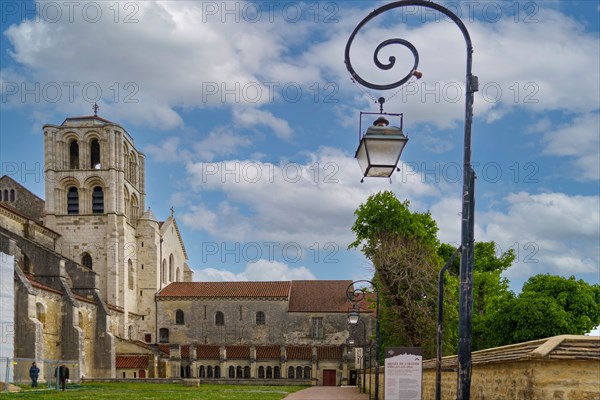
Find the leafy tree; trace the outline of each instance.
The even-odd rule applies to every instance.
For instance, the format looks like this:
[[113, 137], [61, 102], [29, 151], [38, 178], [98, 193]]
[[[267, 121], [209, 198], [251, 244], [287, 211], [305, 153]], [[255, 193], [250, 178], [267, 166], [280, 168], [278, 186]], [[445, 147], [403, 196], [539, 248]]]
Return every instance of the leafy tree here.
[[437, 276], [439, 269], [439, 260], [436, 249], [439, 243], [437, 236], [437, 225], [429, 213], [410, 212], [408, 201], [400, 202], [390, 190], [373, 195], [355, 211], [356, 219], [352, 229], [357, 238], [348, 248], [355, 248], [362, 245], [361, 249], [367, 258], [372, 262], [375, 269], [375, 280], [381, 289], [380, 318], [382, 345], [402, 345], [423, 347], [426, 356], [432, 356], [435, 352], [436, 312], [437, 300]]
[[546, 274], [541, 274], [532, 277], [524, 284], [522, 291], [518, 296], [506, 299], [500, 303], [495, 316], [487, 321], [487, 335], [497, 345], [509, 344], [538, 339], [563, 334], [584, 334], [588, 332], [600, 323], [600, 284], [591, 285], [582, 280], [577, 280], [572, 276], [568, 278]]

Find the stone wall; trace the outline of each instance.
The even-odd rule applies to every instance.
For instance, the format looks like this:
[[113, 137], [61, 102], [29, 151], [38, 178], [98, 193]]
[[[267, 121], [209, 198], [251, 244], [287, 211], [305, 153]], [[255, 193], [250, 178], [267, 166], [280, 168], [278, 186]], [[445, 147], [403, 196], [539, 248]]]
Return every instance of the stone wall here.
[[[471, 400], [600, 400], [600, 337], [593, 337], [569, 335], [563, 335], [550, 338], [484, 350], [472, 353]], [[442, 380], [441, 384], [442, 400], [454, 400], [456, 396], [457, 373], [456, 356], [443, 358]], [[436, 360], [426, 360], [423, 369], [423, 400], [434, 400], [436, 392]], [[380, 376], [380, 399], [383, 399], [384, 375]], [[371, 388], [374, 388], [374, 375], [371, 375]], [[367, 390], [369, 387], [369, 376], [367, 372]]]

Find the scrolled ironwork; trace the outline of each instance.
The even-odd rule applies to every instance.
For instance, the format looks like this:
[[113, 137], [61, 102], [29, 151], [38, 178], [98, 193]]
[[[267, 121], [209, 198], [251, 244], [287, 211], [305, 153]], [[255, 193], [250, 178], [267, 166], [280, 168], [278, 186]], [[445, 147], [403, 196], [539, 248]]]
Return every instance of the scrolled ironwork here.
[[368, 292], [367, 288], [361, 287], [356, 288], [354, 284], [361, 283], [367, 283], [377, 290], [375, 286], [371, 281], [367, 280], [359, 280], [351, 283], [346, 290], [346, 296], [350, 303], [355, 304], [359, 303], [366, 299], [366, 296]]
[[[434, 9], [449, 17], [458, 26], [466, 40], [467, 44], [468, 58], [472, 52], [471, 40], [467, 30], [460, 18], [444, 7], [438, 4], [425, 0], [401, 0], [383, 6], [373, 11], [358, 24], [350, 36], [345, 48], [345, 56], [344, 61], [349, 72], [354, 80], [362, 85], [371, 89], [380, 90], [384, 90], [393, 89], [401, 86], [407, 82], [414, 76], [420, 77], [421, 75], [417, 70], [419, 62], [419, 55], [417, 50], [414, 45], [405, 39], [397, 38], [388, 39], [381, 42], [374, 50], [373, 59], [375, 65], [382, 70], [390, 70], [396, 65], [396, 56], [390, 56], [387, 63], [380, 60], [380, 51], [390, 45], [400, 45], [405, 47], [412, 53], [414, 60], [411, 70], [401, 79], [392, 83], [386, 84], [378, 84], [370, 82], [360, 76], [354, 68], [350, 59], [350, 49], [355, 37], [362, 28], [370, 21], [379, 15], [389, 10], [403, 7], [418, 6]], [[467, 71], [468, 76], [471, 71]]]

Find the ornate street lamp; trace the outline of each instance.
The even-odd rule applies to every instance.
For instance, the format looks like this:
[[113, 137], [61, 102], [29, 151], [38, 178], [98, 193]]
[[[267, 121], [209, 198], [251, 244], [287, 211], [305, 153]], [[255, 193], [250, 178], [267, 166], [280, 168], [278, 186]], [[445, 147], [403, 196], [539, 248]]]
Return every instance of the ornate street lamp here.
[[[366, 325], [364, 321], [360, 319], [360, 313], [353, 304], [352, 310], [348, 314], [348, 323], [353, 329], [352, 334], [354, 333], [354, 329], [359, 323], [362, 324], [363, 329], [362, 352], [362, 371], [363, 375], [362, 382], [362, 388], [361, 390], [364, 394], [366, 390], [366, 352], [367, 340]], [[353, 336], [349, 338], [348, 343], [350, 346], [354, 346], [356, 342]]]
[[[364, 177], [390, 177], [396, 169], [402, 151], [408, 139], [402, 130], [402, 114], [389, 114], [380, 113], [378, 118], [373, 122], [373, 125], [368, 127], [364, 135], [360, 132], [360, 143], [355, 155], [361, 169]], [[398, 116], [400, 121], [399, 126], [389, 126], [389, 121], [385, 116]], [[362, 131], [362, 115], [371, 113], [361, 113], [361, 120], [359, 124], [359, 131]], [[382, 106], [385, 99], [380, 98]]]
[[[348, 321], [351, 325], [353, 320], [355, 325], [360, 320], [359, 315], [359, 311], [360, 305], [366, 298], [368, 292], [366, 287], [355, 287], [356, 284], [363, 283], [369, 283], [375, 292], [376, 300], [376, 311], [375, 315], [376, 323], [376, 336], [375, 340], [376, 354], [375, 377], [375, 399], [379, 399], [379, 376], [380, 344], [379, 304], [379, 290], [370, 280], [359, 280], [353, 282], [347, 287], [346, 294], [347, 298], [353, 306], [353, 310], [349, 312]], [[359, 308], [356, 308], [357, 304]]]
[[[354, 69], [350, 60], [350, 47], [358, 31], [368, 22], [384, 12], [398, 8], [416, 6], [433, 9], [449, 17], [461, 31], [466, 43], [466, 89], [464, 134], [461, 241], [461, 251], [459, 315], [458, 371], [457, 400], [470, 399], [472, 318], [472, 288], [474, 237], [474, 185], [475, 175], [471, 162], [471, 132], [474, 94], [478, 89], [478, 78], [471, 73], [473, 47], [469, 33], [464, 24], [454, 13], [439, 4], [424, 0], [402, 0], [385, 5], [373, 11], [358, 24], [349, 38], [345, 50], [345, 64], [355, 82], [371, 89], [384, 90], [398, 88], [414, 76], [419, 78], [423, 75], [417, 70], [419, 58], [416, 48], [409, 42], [403, 39], [395, 38], [383, 41], [375, 49], [373, 59], [376, 66], [383, 70], [390, 70], [395, 64], [397, 58], [390, 56], [387, 63], [382, 63], [379, 59], [379, 51], [392, 44], [404, 46], [413, 54], [414, 62], [410, 71], [401, 79], [390, 84], [375, 84], [367, 81], [358, 75]], [[376, 159], [374, 152], [384, 146], [368, 147], [368, 143], [364, 144], [365, 150], [361, 150], [364, 138], [362, 138], [356, 154], [365, 177], [366, 176], [391, 176], [395, 169], [383, 168], [371, 161]], [[389, 161], [392, 150], [399, 157], [406, 141], [397, 134], [395, 138], [391, 135], [387, 138], [396, 140], [385, 156]], [[381, 98], [379, 102], [381, 106], [385, 100]]]

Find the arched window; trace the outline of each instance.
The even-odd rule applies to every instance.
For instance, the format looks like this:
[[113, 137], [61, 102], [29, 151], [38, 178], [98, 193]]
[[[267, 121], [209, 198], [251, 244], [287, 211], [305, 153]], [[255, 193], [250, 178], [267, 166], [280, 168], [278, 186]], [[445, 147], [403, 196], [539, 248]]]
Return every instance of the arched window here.
[[233, 366], [229, 366], [228, 375], [229, 378], [235, 378], [235, 368]]
[[70, 157], [69, 168], [72, 169], [79, 169], [79, 146], [77, 140], [73, 140], [70, 142], [69, 149], [69, 153]]
[[10, 202], [15, 202], [15, 191], [14, 189], [10, 189]]
[[78, 317], [79, 323], [78, 321], [78, 326], [83, 329], [85, 325], [85, 322], [83, 314], [80, 312], [78, 312]]
[[274, 378], [276, 379], [280, 379], [281, 377], [281, 370], [279, 366], [275, 366], [273, 371], [274, 373]]
[[184, 323], [184, 312], [181, 310], [177, 310], [176, 313], [175, 319], [175, 323], [178, 325], [183, 325]]
[[220, 378], [220, 368], [219, 366], [215, 366], [214, 369], [214, 377], [216, 378]]
[[222, 312], [218, 311], [217, 311], [215, 315], [215, 325], [220, 325], [220, 326], [224, 325], [224, 315]]
[[208, 366], [207, 369], [207, 378], [212, 378], [213, 376], [213, 371], [212, 366]]
[[307, 365], [304, 369], [304, 379], [310, 379], [311, 377], [311, 368], [308, 366]]
[[130, 206], [130, 214], [129, 218], [131, 223], [135, 222], [137, 220], [139, 208], [137, 199], [135, 195], [131, 195]]
[[302, 374], [303, 370], [302, 367], [298, 366], [296, 369], [296, 379], [302, 379]]
[[82, 255], [82, 259], [81, 264], [85, 267], [92, 269], [93, 265], [93, 261], [91, 256], [89, 253], [85, 253]]
[[243, 378], [243, 370], [241, 366], [237, 366], [236, 371], [236, 378]]
[[175, 280], [176, 282], [180, 282], [181, 281], [180, 272], [180, 268], [178, 268], [176, 269]]
[[0, 202], [3, 201], [3, 192], [4, 191], [0, 190]]
[[45, 309], [44, 305], [40, 303], [36, 303], [36, 318], [43, 324], [41, 325], [45, 325], [46, 320], [46, 316]]
[[98, 186], [97, 186], [93, 188], [92, 197], [92, 212], [95, 214], [100, 214], [104, 213], [104, 196], [102, 187]]
[[134, 269], [133, 263], [131, 259], [129, 259], [128, 262], [128, 286], [130, 290], [134, 290], [135, 288]]
[[244, 369], [244, 377], [245, 379], [249, 379], [250, 377], [250, 368], [249, 366], [245, 366]]
[[169, 281], [174, 281], [174, 258], [173, 254], [170, 254], [169, 259]]
[[288, 379], [294, 379], [294, 367], [290, 366], [288, 369]]
[[159, 331], [159, 342], [162, 343], [168, 343], [169, 341], [169, 330], [166, 328], [160, 328]]
[[23, 261], [24, 267], [23, 271], [27, 273], [33, 273], [33, 264], [27, 254], [23, 253]]
[[95, 169], [100, 169], [101, 167], [100, 156], [100, 145], [98, 140], [97, 139], [93, 139], [90, 144], [90, 168]]
[[78, 189], [75, 187], [71, 187], [68, 189], [67, 198], [67, 213], [70, 214], [79, 214], [79, 206]]
[[130, 325], [128, 328], [128, 338], [129, 340], [133, 340], [134, 338], [134, 329], [133, 325]]
[[200, 366], [199, 369], [199, 377], [201, 378], [205, 378], [205, 370], [204, 366]]
[[266, 321], [265, 317], [265, 313], [261, 311], [257, 311], [259, 312], [256, 312], [256, 324], [259, 325], [265, 325]]
[[163, 283], [166, 283], [167, 278], [166, 263], [166, 259], [163, 259], [161, 270], [161, 278]]
[[258, 378], [263, 379], [265, 378], [265, 370], [263, 366], [260, 366], [258, 370]]
[[272, 379], [273, 377], [273, 371], [271, 366], [268, 366], [266, 369], [266, 378], [268, 379]]

